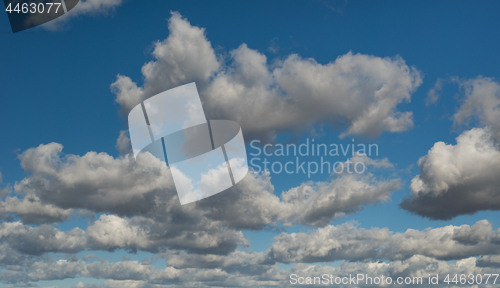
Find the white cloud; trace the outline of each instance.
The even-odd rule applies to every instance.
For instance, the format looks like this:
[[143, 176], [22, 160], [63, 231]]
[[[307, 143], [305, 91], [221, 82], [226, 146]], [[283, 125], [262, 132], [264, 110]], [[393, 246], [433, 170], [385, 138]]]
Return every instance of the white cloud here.
[[363, 178], [355, 175], [345, 175], [330, 182], [307, 182], [282, 193], [282, 200], [287, 205], [290, 210], [286, 212], [291, 214], [290, 218], [297, 224], [303, 224], [313, 226], [323, 226], [329, 224], [332, 219], [337, 218], [360, 211], [364, 205], [374, 205], [380, 202], [388, 201], [393, 191], [400, 190], [400, 180], [394, 179], [386, 182], [382, 181], [377, 181], [373, 178], [369, 176]]
[[239, 121], [247, 137], [273, 138], [278, 132], [285, 131], [300, 132], [305, 129], [310, 129], [316, 124], [335, 124], [346, 123], [347, 127], [342, 136], [353, 134], [374, 137], [384, 132], [401, 132], [413, 127], [412, 113], [399, 111], [398, 105], [410, 101], [411, 95], [422, 82], [420, 74], [415, 68], [407, 66], [402, 57], [386, 58], [350, 53], [340, 56], [334, 61], [323, 65], [312, 59], [304, 59], [294, 53], [281, 61], [276, 60], [272, 65], [268, 64], [266, 56], [244, 44], [238, 48], [229, 52], [230, 57], [227, 64], [223, 63], [215, 53], [210, 42], [206, 38], [204, 29], [193, 26], [177, 13], [172, 13], [169, 23], [169, 35], [165, 40], [156, 42], [153, 54], [154, 60], [143, 65], [144, 86], [140, 87], [128, 77], [119, 75], [116, 82], [111, 85], [123, 112], [127, 112], [142, 100], [167, 89], [196, 80], [208, 119], [229, 119]]
[[148, 233], [147, 227], [142, 227], [137, 225], [133, 225], [125, 219], [114, 215], [103, 215], [94, 223], [88, 227], [87, 232], [89, 239], [93, 244], [93, 245], [105, 250], [113, 250], [119, 248], [127, 248], [131, 249], [136, 247], [144, 249], [151, 245], [151, 242], [148, 238], [147, 231]]
[[427, 155], [419, 159], [420, 174], [412, 179], [410, 187], [412, 194], [400, 204], [402, 208], [419, 215], [433, 219], [447, 220], [459, 215], [470, 214], [483, 210], [500, 210], [500, 193], [498, 189], [500, 182], [498, 177], [500, 170], [500, 85], [493, 78], [479, 77], [466, 80], [454, 79], [464, 91], [465, 95], [460, 107], [453, 117], [455, 126], [464, 124], [470, 120], [474, 120], [485, 127], [472, 129], [464, 132], [458, 136], [456, 145], [436, 142]]
[[210, 43], [205, 36], [205, 29], [193, 26], [177, 12], [172, 12], [172, 16], [169, 20], [169, 37], [162, 41], [157, 41], [152, 54], [155, 60], [145, 64], [142, 68], [142, 73], [145, 78], [145, 93], [150, 96], [160, 92], [164, 86], [173, 87], [189, 82], [196, 81], [205, 81], [217, 71], [221, 65], [217, 59], [214, 51]]
[[493, 131], [488, 128], [475, 128], [458, 135], [456, 145], [436, 142], [427, 155], [419, 159], [420, 174], [412, 179], [410, 187], [412, 195], [401, 203], [401, 207], [419, 215], [433, 219], [450, 219], [461, 214], [471, 214], [483, 210], [500, 210], [500, 192], [498, 188], [500, 184], [500, 150]]

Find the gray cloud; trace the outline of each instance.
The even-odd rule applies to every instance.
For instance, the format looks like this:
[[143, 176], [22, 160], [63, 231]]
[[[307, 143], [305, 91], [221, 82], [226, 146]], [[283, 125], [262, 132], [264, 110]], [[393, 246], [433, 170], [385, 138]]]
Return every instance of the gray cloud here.
[[[189, 231], [198, 231], [204, 227], [223, 227], [222, 223], [234, 229], [260, 229], [268, 225], [297, 223], [312, 226], [325, 226], [333, 219], [357, 212], [365, 205], [371, 205], [388, 200], [391, 194], [400, 188], [399, 178], [381, 182], [372, 175], [345, 174], [324, 182], [307, 182], [282, 193], [281, 197], [275, 196], [269, 173], [251, 173], [240, 183], [224, 192], [190, 205], [180, 205], [168, 168], [148, 168], [137, 164], [131, 155], [115, 158], [103, 153], [90, 152], [82, 156], [62, 154], [62, 144], [52, 143], [27, 150], [20, 155], [21, 165], [30, 175], [15, 185], [15, 192], [38, 200], [46, 207], [61, 209], [87, 209], [91, 211], [112, 213], [122, 217], [142, 216], [154, 222], [151, 226], [153, 230], [163, 230], [167, 225], [172, 236]], [[386, 160], [373, 160], [365, 156], [352, 159], [363, 161], [369, 166], [388, 168], [393, 166]], [[10, 204], [10, 212], [17, 211]], [[0, 205], [8, 205], [7, 201]]]
[[27, 150], [19, 155], [21, 166], [30, 175], [15, 185], [16, 193], [26, 195], [35, 195], [44, 203], [54, 204], [63, 209], [78, 208], [88, 209], [97, 212], [110, 212], [120, 215], [132, 216], [147, 213], [155, 204], [156, 198], [166, 195], [172, 197], [176, 197], [175, 189], [172, 181], [161, 175], [168, 175], [167, 167], [154, 169], [138, 165], [131, 155], [115, 159], [105, 153], [89, 152], [83, 156], [71, 155], [61, 156], [62, 145], [55, 143], [51, 143]]
[[[474, 257], [462, 259], [453, 264], [420, 255], [415, 255], [403, 260], [397, 260], [389, 262], [354, 262], [344, 261], [337, 267], [319, 265], [295, 264], [289, 269], [284, 269], [277, 266], [261, 266], [269, 268], [255, 275], [242, 274], [237, 271], [229, 272], [223, 268], [184, 268], [180, 269], [171, 267], [159, 269], [151, 265], [132, 261], [113, 262], [101, 261], [90, 263], [79, 261], [56, 260], [48, 258], [24, 267], [24, 269], [17, 271], [10, 271], [12, 275], [18, 276], [23, 281], [16, 281], [20, 287], [24, 287], [33, 281], [72, 278], [80, 276], [98, 279], [108, 279], [102, 284], [85, 284], [81, 282], [72, 287], [74, 288], [145, 287], [162, 287], [162, 285], [169, 285], [173, 287], [295, 287], [289, 284], [289, 277], [291, 273], [306, 277], [320, 276], [324, 274], [332, 275], [341, 277], [359, 273], [374, 277], [382, 275], [392, 277], [394, 281], [398, 277], [422, 277], [425, 283], [429, 274], [433, 275], [437, 274], [441, 275], [440, 280], [441, 285], [435, 285], [442, 287], [445, 274], [470, 274], [495, 273], [494, 269], [480, 266]], [[234, 254], [226, 259], [227, 263], [231, 262], [232, 257], [236, 263], [243, 256]], [[256, 266], [261, 265], [250, 261], [249, 265]], [[366, 285], [370, 287], [379, 285]], [[242, 258], [250, 257], [246, 255]]]
[[[0, 226], [0, 236], [10, 235], [10, 239], [0, 246], [1, 255], [0, 260], [0, 277], [4, 283], [25, 285], [42, 280], [55, 280], [80, 277], [108, 280], [102, 284], [78, 284], [73, 287], [162, 287], [160, 285], [171, 285], [175, 287], [287, 287], [289, 275], [294, 273], [300, 276], [320, 276], [325, 273], [342, 276], [359, 273], [375, 276], [383, 275], [394, 277], [426, 277], [430, 274], [463, 274], [494, 273], [500, 251], [500, 231], [493, 231], [490, 223], [483, 219], [474, 225], [450, 226], [419, 231], [410, 229], [403, 233], [392, 233], [386, 228], [361, 229], [349, 223], [338, 226], [327, 226], [312, 233], [302, 233], [282, 234], [276, 237], [273, 244], [267, 253], [237, 250], [226, 255], [206, 254], [193, 254], [185, 251], [169, 250], [160, 254], [167, 262], [167, 267], [163, 269], [156, 268], [155, 260], [146, 262], [130, 261], [111, 262], [93, 257], [84, 257], [86, 261], [78, 260], [54, 259], [48, 256], [28, 257], [14, 250], [31, 243], [16, 245], [24, 240], [14, 238], [22, 234], [36, 235], [51, 252], [54, 246], [68, 247], [73, 243], [69, 251], [82, 244], [63, 232], [49, 233], [41, 231], [48, 225], [33, 228], [16, 222]], [[92, 242], [88, 238], [109, 244], [112, 238], [120, 238], [112, 244], [120, 247], [122, 241], [148, 243], [146, 239], [139, 239], [141, 233], [126, 231], [115, 221], [108, 224], [116, 231], [107, 230], [96, 234], [87, 229], [87, 245]], [[274, 262], [327, 262], [345, 259], [338, 267], [319, 265], [295, 264], [287, 271]], [[445, 260], [457, 259], [456, 263], [450, 265]], [[72, 233], [80, 239], [84, 239], [81, 233]], [[101, 224], [95, 224], [96, 230], [102, 229]], [[473, 255], [483, 255], [478, 261]], [[375, 262], [380, 260], [389, 260], [389, 262]], [[25, 249], [24, 253], [31, 252]]]
[[8, 218], [8, 215], [13, 214], [17, 215], [24, 223], [31, 224], [51, 223], [58, 222], [63, 222], [69, 219], [73, 210], [71, 209], [62, 209], [50, 204], [42, 204], [37, 197], [31, 195], [22, 199], [22, 200], [16, 197], [8, 197], [2, 202], [0, 202], [0, 214], [4, 214], [3, 218]]
[[458, 135], [456, 145], [446, 144], [442, 142], [436, 142], [427, 155], [421, 158], [418, 162], [421, 174], [412, 179], [410, 187], [412, 194], [400, 204], [402, 208], [419, 215], [433, 219], [447, 220], [459, 215], [470, 214], [483, 210], [500, 210], [500, 177], [500, 150], [493, 131], [488, 128], [475, 128]]
[[500, 255], [484, 255], [486, 256], [481, 256], [476, 263], [478, 267], [485, 267], [500, 268]]
[[467, 225], [457, 226], [449, 226], [421, 231], [410, 229], [403, 233], [392, 233], [386, 228], [381, 229], [377, 228], [365, 229], [359, 228], [349, 223], [338, 226], [330, 225], [319, 229], [311, 233], [296, 233], [288, 234], [284, 233], [274, 238], [274, 243], [267, 252], [268, 263], [281, 262], [287, 263], [292, 262], [326, 262], [340, 260], [360, 261], [365, 259], [380, 260], [405, 260], [414, 255], [420, 255], [443, 260], [462, 259], [475, 256], [496, 254], [500, 253], [500, 230], [493, 231], [490, 222], [483, 220], [478, 222], [471, 227]]
[[480, 76], [476, 78], [465, 80], [455, 79], [464, 91], [465, 95], [463, 102], [453, 118], [455, 124], [459, 125], [463, 124], [472, 119], [478, 120], [482, 124], [491, 127], [497, 139], [500, 139], [500, 84], [492, 78]]
[[66, 233], [59, 230], [49, 225], [43, 225], [35, 227], [24, 225], [20, 222], [6, 222], [0, 224], [0, 241], [7, 243], [13, 248], [20, 252], [25, 254], [38, 255], [48, 252], [63, 252], [72, 253], [80, 251], [84, 249], [86, 244], [84, 231], [78, 228], [74, 228]]
[[429, 90], [428, 95], [425, 101], [426, 105], [427, 106], [434, 105], [439, 99], [441, 95], [440, 94], [443, 87], [443, 79], [439, 78], [438, 78], [435, 83], [433, 87]]

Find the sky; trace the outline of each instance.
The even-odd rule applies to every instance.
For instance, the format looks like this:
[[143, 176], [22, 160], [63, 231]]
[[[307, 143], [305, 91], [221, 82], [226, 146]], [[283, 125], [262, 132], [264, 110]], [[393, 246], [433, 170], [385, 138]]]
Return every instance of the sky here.
[[[0, 287], [101, 287], [285, 287], [292, 286], [290, 275], [306, 277], [358, 273], [402, 278], [440, 274], [439, 286], [444, 286], [444, 275], [500, 273], [500, 71], [499, 1], [286, 1], [161, 1], [83, 0], [68, 14], [44, 25], [13, 34], [6, 13], [0, 13], [0, 118], [2, 122], [0, 150]], [[167, 167], [152, 169], [137, 164], [131, 152], [127, 119], [128, 112], [142, 101], [161, 92], [195, 81], [207, 118], [232, 120], [241, 124], [251, 171], [242, 181], [224, 192], [191, 204], [181, 205]], [[379, 151], [362, 155], [340, 152], [322, 159], [346, 165], [347, 161], [363, 164], [363, 173], [288, 173], [262, 169], [264, 159], [282, 166], [288, 161], [321, 163], [319, 155], [256, 155], [266, 145], [272, 154], [281, 146], [313, 144], [377, 147]]]

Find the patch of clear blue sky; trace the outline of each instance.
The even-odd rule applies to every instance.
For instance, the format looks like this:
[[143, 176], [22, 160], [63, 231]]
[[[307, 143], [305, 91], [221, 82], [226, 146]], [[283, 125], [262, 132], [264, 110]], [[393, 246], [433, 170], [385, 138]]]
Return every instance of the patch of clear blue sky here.
[[[414, 66], [422, 72], [425, 80], [412, 97], [411, 103], [401, 104], [400, 110], [413, 111], [415, 128], [403, 133], [386, 133], [377, 139], [356, 139], [357, 141], [376, 142], [380, 148], [379, 158], [386, 157], [397, 166], [394, 170], [403, 181], [403, 189], [392, 196], [392, 202], [378, 204], [353, 215], [333, 221], [333, 225], [356, 220], [362, 228], [388, 227], [393, 231], [402, 232], [409, 228], [420, 229], [450, 225], [472, 224], [481, 219], [489, 219], [497, 228], [499, 212], [481, 212], [471, 216], [461, 216], [449, 221], [430, 221], [403, 211], [397, 206], [402, 198], [409, 193], [408, 184], [418, 172], [417, 159], [424, 156], [437, 140], [453, 144], [461, 129], [453, 130], [451, 118], [457, 107], [456, 94], [459, 88], [454, 84], [446, 84], [442, 97], [435, 106], [425, 107], [425, 98], [438, 77], [447, 79], [450, 75], [468, 79], [480, 75], [499, 78], [500, 56], [498, 52], [500, 23], [498, 16], [500, 1], [387, 1], [383, 2], [367, 1], [294, 1], [290, 2], [274, 1], [127, 1], [108, 16], [82, 16], [71, 20], [64, 31], [50, 32], [37, 28], [12, 35], [5, 13], [0, 13], [0, 115], [2, 140], [0, 144], [0, 169], [5, 183], [13, 184], [25, 177], [16, 154], [29, 148], [55, 141], [64, 145], [64, 153], [82, 155], [89, 151], [105, 152], [117, 157], [114, 146], [120, 130], [125, 127], [125, 122], [117, 113], [118, 108], [109, 87], [118, 74], [130, 76], [135, 82], [142, 83], [140, 69], [144, 63], [151, 60], [152, 42], [168, 37], [167, 22], [171, 11], [178, 11], [194, 25], [206, 28], [207, 37], [218, 52], [227, 52], [243, 43], [267, 55], [269, 63], [295, 52], [304, 58], [311, 57], [325, 64], [350, 51], [384, 57], [401, 56], [408, 65]], [[246, 232], [255, 251], [264, 251], [275, 234], [270, 232], [251, 232]], [[274, 175], [273, 180], [278, 195], [305, 180], [305, 177], [285, 178]], [[340, 143], [338, 130], [327, 129], [320, 139], [327, 143]], [[65, 231], [77, 226], [86, 229], [87, 220], [73, 219], [57, 226]], [[287, 228], [289, 232], [308, 231], [306, 227]], [[328, 180], [327, 176], [321, 175], [313, 180]], [[126, 253], [116, 251], [118, 261]], [[277, 54], [268, 49], [272, 45], [277, 49]]]

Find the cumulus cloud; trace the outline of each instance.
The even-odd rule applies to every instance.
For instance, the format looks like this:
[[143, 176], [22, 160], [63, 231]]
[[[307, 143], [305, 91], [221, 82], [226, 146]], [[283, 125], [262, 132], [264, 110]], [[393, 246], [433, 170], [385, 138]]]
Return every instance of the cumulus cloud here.
[[7, 197], [4, 201], [0, 202], [0, 215], [3, 214], [1, 218], [8, 219], [8, 215], [13, 214], [18, 216], [24, 223], [31, 224], [51, 223], [58, 222], [63, 222], [69, 219], [73, 210], [71, 209], [62, 209], [50, 204], [42, 204], [37, 197], [31, 195], [22, 199], [22, 200], [16, 197]]
[[282, 194], [282, 198], [284, 203], [290, 206], [291, 217], [296, 224], [303, 224], [311, 226], [323, 226], [328, 224], [332, 219], [337, 218], [360, 211], [364, 205], [373, 205], [378, 203], [387, 201], [390, 197], [392, 192], [400, 189], [400, 182], [397, 178], [387, 182], [381, 181], [375, 184], [373, 178], [362, 179], [353, 175], [346, 175], [330, 182], [304, 183]]
[[[462, 80], [455, 77], [454, 81], [459, 83], [464, 92], [464, 96], [460, 107], [453, 117], [454, 125], [462, 125], [474, 119], [474, 123], [483, 127], [465, 131], [458, 137], [455, 145], [436, 142], [427, 155], [419, 159], [420, 174], [412, 179], [410, 187], [412, 194], [400, 204], [402, 208], [419, 215], [433, 219], [447, 220], [459, 215], [470, 214], [483, 210], [500, 210], [500, 204], [500, 181], [497, 177], [500, 173], [500, 85], [491, 78], [480, 76], [472, 79]], [[440, 83], [436, 82], [436, 88], [442, 87]]]
[[459, 215], [470, 214], [483, 210], [500, 210], [500, 178], [500, 151], [494, 130], [487, 128], [475, 128], [461, 134], [457, 137], [455, 145], [439, 142], [435, 143], [427, 155], [419, 159], [420, 174], [412, 179], [410, 187], [412, 194], [400, 204], [402, 208], [419, 215], [433, 219], [447, 220]]
[[65, 233], [49, 225], [43, 225], [36, 227], [25, 225], [18, 221], [19, 222], [7, 222], [0, 224], [0, 241], [10, 244], [9, 246], [24, 254], [36, 255], [40, 255], [47, 252], [59, 252], [72, 253], [80, 251], [84, 249], [86, 244], [85, 236], [85, 232], [79, 228], [75, 228]]
[[482, 220], [471, 226], [467, 225], [457, 226], [448, 226], [421, 231], [410, 229], [403, 233], [394, 233], [385, 228], [378, 228], [364, 229], [356, 227], [353, 223], [348, 223], [337, 226], [330, 225], [316, 230], [311, 233], [284, 233], [274, 238], [274, 242], [267, 252], [267, 258], [271, 263], [278, 262], [290, 263], [303, 262], [309, 263], [316, 262], [326, 262], [340, 260], [358, 261], [367, 259], [376, 260], [404, 260], [417, 255], [443, 260], [462, 259], [482, 255], [492, 255], [500, 253], [500, 230], [493, 231], [491, 224], [486, 220]]
[[[55, 209], [85, 209], [98, 213], [102, 212], [116, 214], [123, 217], [141, 216], [151, 220], [159, 227], [168, 226], [173, 236], [186, 231], [206, 230], [201, 227], [211, 227], [227, 225], [233, 229], [261, 229], [265, 226], [283, 223], [293, 223], [314, 226], [325, 226], [333, 219], [360, 211], [363, 206], [387, 201], [392, 193], [400, 188], [400, 179], [378, 180], [372, 175], [345, 174], [324, 182], [306, 182], [276, 197], [269, 172], [250, 173], [237, 185], [223, 192], [193, 204], [181, 206], [168, 167], [151, 168], [138, 165], [129, 154], [116, 159], [104, 153], [90, 152], [82, 156], [62, 154], [62, 145], [54, 143], [29, 149], [19, 155], [21, 165], [29, 175], [14, 186], [16, 193], [26, 195], [27, 199], [39, 199], [38, 205]], [[358, 156], [352, 160], [363, 161], [368, 165], [383, 168], [393, 167], [387, 159], [374, 160], [364, 156]], [[63, 217], [69, 210], [56, 210]], [[184, 223], [178, 223], [179, 219], [183, 219]]]
[[[111, 215], [102, 215], [94, 224], [88, 227], [87, 232], [90, 248], [98, 250], [106, 250], [125, 249], [130, 251], [143, 250], [154, 252], [164, 250], [168, 247], [176, 249], [184, 249], [191, 252], [198, 253], [224, 254], [232, 251], [240, 245], [247, 245], [248, 243], [241, 232], [229, 229], [217, 221], [211, 221], [207, 219], [197, 219], [202, 225], [187, 222], [174, 224], [168, 221], [162, 222], [144, 218], [132, 219], [125, 219]], [[186, 225], [185, 229], [180, 228], [181, 225]], [[175, 227], [170, 227], [170, 224]]]
[[367, 205], [374, 205], [381, 202], [387, 201], [392, 193], [400, 188], [400, 179], [394, 179], [387, 181], [376, 180], [372, 175], [361, 176], [357, 175], [346, 175], [323, 182], [306, 182], [287, 191], [282, 192], [279, 197], [274, 194], [274, 187], [271, 183], [268, 171], [260, 174], [251, 173], [236, 186], [197, 203], [197, 208], [206, 211], [206, 215], [212, 219], [223, 221], [235, 229], [248, 229], [257, 230], [269, 225], [274, 226], [280, 223], [287, 225], [298, 224], [312, 226], [325, 226], [333, 219], [357, 212]]
[[[18, 156], [28, 176], [16, 184], [13, 191], [24, 196], [23, 200], [9, 196], [0, 206], [5, 212], [14, 213], [24, 222], [2, 223], [0, 240], [11, 245], [15, 250], [28, 255], [40, 255], [50, 252], [72, 253], [88, 250], [110, 250], [123, 249], [130, 252], [140, 250], [155, 253], [171, 249], [203, 254], [226, 255], [233, 252], [237, 247], [249, 245], [240, 229], [262, 229], [266, 227], [278, 227], [282, 224], [300, 224], [312, 226], [325, 226], [333, 219], [361, 210], [364, 205], [372, 205], [388, 199], [393, 191], [399, 189], [399, 180], [378, 181], [372, 176], [357, 177], [346, 174], [326, 182], [309, 182], [276, 196], [269, 173], [251, 173], [237, 185], [228, 190], [198, 202], [181, 206], [178, 199], [167, 167], [153, 169], [137, 165], [130, 155], [116, 159], [104, 153], [89, 152], [83, 156], [63, 155], [61, 144], [52, 143], [29, 149]], [[75, 209], [97, 213], [106, 212], [114, 215], [102, 214], [84, 230], [78, 228], [65, 232], [48, 225], [32, 227], [25, 224], [62, 221]], [[388, 165], [386, 160], [378, 161], [373, 160], [373, 165]], [[37, 239], [41, 234], [43, 242]]]
[[211, 226], [197, 231], [190, 227], [184, 231], [178, 232], [173, 229], [169, 232], [169, 227], [161, 223], [156, 223], [151, 220], [141, 218], [127, 219], [112, 215], [101, 215], [97, 221], [84, 230], [77, 228], [65, 232], [49, 225], [41, 225], [37, 227], [33, 227], [17, 222], [7, 222], [0, 224], [0, 242], [4, 242], [20, 253], [31, 255], [40, 255], [50, 252], [75, 253], [86, 250], [102, 250], [113, 251], [117, 249], [124, 249], [131, 252], [142, 250], [155, 253], [168, 248], [181, 249], [196, 253], [224, 254], [233, 251], [239, 244], [247, 246], [247, 241], [241, 232], [228, 229], [216, 222], [207, 223], [206, 219], [204, 223]]
[[353, 134], [374, 137], [384, 132], [401, 132], [413, 127], [412, 113], [398, 110], [398, 105], [410, 101], [411, 95], [422, 82], [422, 77], [416, 69], [407, 65], [401, 57], [383, 58], [367, 55], [348, 53], [327, 64], [321, 64], [312, 59], [304, 59], [295, 54], [269, 64], [266, 56], [244, 44], [229, 52], [229, 59], [225, 62], [215, 53], [202, 28], [193, 26], [179, 14], [174, 12], [169, 20], [169, 35], [165, 40], [156, 42], [153, 54], [154, 60], [145, 64], [142, 68], [144, 79], [144, 86], [140, 87], [128, 77], [120, 75], [111, 86], [116, 96], [116, 101], [122, 106], [122, 112], [127, 112], [142, 100], [167, 89], [195, 81], [199, 89], [207, 116], [212, 119], [231, 119], [239, 122], [247, 136], [271, 139], [280, 131], [300, 132], [319, 123], [338, 125], [345, 123], [347, 129], [341, 136]]
[[77, 208], [82, 208], [98, 212], [109, 212], [121, 215], [140, 215], [150, 210], [155, 204], [156, 198], [168, 194], [176, 197], [173, 182], [163, 176], [168, 174], [168, 167], [151, 168], [138, 165], [130, 155], [116, 159], [105, 153], [90, 152], [82, 156], [74, 155], [61, 155], [63, 146], [56, 142], [29, 149], [19, 155], [21, 166], [29, 175], [14, 186], [16, 193], [27, 195], [35, 195], [44, 203], [50, 203], [64, 209]]

